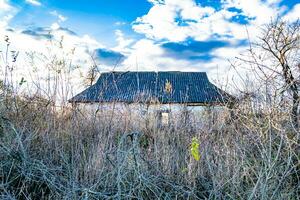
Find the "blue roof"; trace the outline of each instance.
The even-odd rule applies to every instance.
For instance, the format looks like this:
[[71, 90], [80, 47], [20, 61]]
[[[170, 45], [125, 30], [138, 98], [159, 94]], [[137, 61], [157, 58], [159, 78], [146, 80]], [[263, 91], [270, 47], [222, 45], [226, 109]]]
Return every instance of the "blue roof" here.
[[231, 96], [214, 85], [209, 81], [206, 72], [185, 72], [169, 71], [167, 72], [112, 72], [102, 73], [96, 83], [77, 95], [70, 99], [69, 102], [77, 103], [92, 102], [122, 102], [126, 103], [143, 102], [157, 102], [165, 104], [166, 103], [192, 103], [215, 104], [226, 103]]

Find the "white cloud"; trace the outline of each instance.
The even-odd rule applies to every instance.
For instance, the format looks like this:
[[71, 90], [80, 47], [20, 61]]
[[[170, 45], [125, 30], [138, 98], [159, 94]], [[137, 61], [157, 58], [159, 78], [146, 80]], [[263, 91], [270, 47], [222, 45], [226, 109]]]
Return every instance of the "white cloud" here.
[[42, 5], [40, 1], [38, 0], [26, 0], [26, 2], [32, 5], [37, 6], [41, 6]]
[[148, 2], [155, 4], [159, 4], [164, 2], [164, 0], [148, 0]]
[[3, 31], [4, 28], [8, 26], [8, 22], [13, 18], [13, 15], [9, 14], [3, 16], [1, 17], [0, 15], [0, 29], [3, 29], [1, 30], [0, 30], [0, 34], [2, 30]]
[[[133, 29], [137, 32], [145, 34], [147, 38], [160, 39], [165, 39], [176, 42], [185, 40], [188, 37], [193, 37], [198, 39], [205, 40], [209, 38], [213, 34], [218, 33], [223, 34], [221, 33], [228, 34], [229, 28], [234, 23], [225, 23], [226, 18], [231, 17], [230, 12], [223, 10], [219, 12], [215, 11], [215, 9], [211, 7], [203, 7], [197, 4], [192, 0], [181, 1], [177, 0], [176, 1], [166, 0], [164, 3], [156, 4], [151, 8], [147, 14], [137, 19], [133, 25]], [[216, 33], [211, 29], [215, 29]], [[181, 22], [186, 24], [180, 24]]]
[[118, 51], [124, 53], [128, 53], [128, 48], [134, 41], [133, 39], [129, 39], [125, 38], [124, 33], [120, 30], [119, 29], [115, 31], [116, 39], [118, 43], [118, 45], [114, 48], [113, 49], [113, 50]]
[[11, 9], [11, 7], [8, 2], [7, 0], [0, 0], [0, 13], [4, 11], [6, 11], [10, 9]]
[[17, 11], [17, 9], [13, 7], [9, 4], [9, 1], [5, 0], [0, 0], [0, 34], [2, 30], [8, 26], [9, 21], [13, 18], [14, 15]]
[[[149, 38], [158, 40], [165, 39], [176, 42], [183, 41], [187, 38], [191, 37], [200, 40], [206, 40], [215, 36], [216, 34], [222, 37], [232, 37], [236, 39], [246, 39], [247, 35], [245, 30], [245, 26], [233, 21], [231, 17], [238, 17], [242, 15], [246, 18], [251, 18], [248, 25], [248, 29], [252, 31], [252, 29], [269, 21], [277, 16], [282, 14], [285, 8], [279, 6], [279, 0], [268, 0], [270, 1], [254, 0], [249, 1], [241, 0], [226, 0], [222, 1], [222, 9], [216, 11], [214, 7], [204, 7], [200, 4], [196, 4], [194, 0], [168, 0], [162, 1], [152, 0], [153, 6], [146, 15], [138, 18], [133, 25], [133, 28], [136, 32], [144, 34]], [[235, 11], [228, 11], [228, 8], [233, 8], [241, 9], [242, 13], [239, 13]]]
[[[27, 88], [25, 85], [20, 88], [20, 92], [24, 91], [26, 92], [35, 91], [37, 88], [42, 93], [48, 89], [45, 81], [50, 77], [47, 76], [54, 77], [53, 68], [51, 72], [51, 66], [60, 67], [53, 64], [53, 61], [61, 59], [66, 61], [66, 67], [63, 69], [67, 70], [70, 63], [72, 67], [79, 66], [71, 70], [69, 75], [66, 76], [62, 82], [57, 84], [62, 84], [68, 94], [61, 94], [57, 90], [57, 96], [59, 100], [62, 97], [66, 98], [65, 95], [69, 98], [76, 94], [84, 89], [83, 84], [84, 78], [87, 73], [88, 68], [94, 64], [91, 57], [95, 49], [100, 48], [105, 48], [103, 45], [93, 38], [88, 35], [81, 36], [71, 35], [60, 27], [60, 28], [54, 30], [49, 28], [52, 38], [51, 40], [41, 37], [41, 38], [21, 33], [21, 30], [17, 30], [13, 32], [7, 32], [2, 35], [0, 33], [0, 38], [4, 38], [4, 35], [9, 35], [10, 41], [10, 50], [16, 50], [20, 52], [15, 66], [13, 72], [13, 80], [15, 87], [19, 87], [18, 84], [23, 77], [26, 81]], [[112, 69], [107, 66], [101, 66], [102, 68], [107, 70]], [[4, 43], [0, 44], [1, 50], [5, 49]], [[4, 67], [2, 60], [0, 60], [0, 66]], [[60, 47], [60, 41], [62, 41], [63, 48]], [[30, 54], [33, 54], [33, 61], [31, 58]], [[4, 75], [0, 73], [0, 78]], [[65, 76], [63, 72], [61, 76]]]
[[291, 11], [288, 12], [284, 17], [285, 20], [290, 21], [292, 22], [300, 19], [300, 3], [298, 4], [296, 4]]
[[126, 25], [126, 22], [116, 21], [118, 22], [115, 22], [116, 27], [117, 26], [121, 26]]
[[[13, 72], [13, 80], [16, 84], [23, 76], [31, 88], [33, 86], [32, 81], [45, 80], [47, 75], [45, 65], [51, 65], [51, 60], [54, 56], [58, 58], [67, 57], [72, 60], [72, 64], [80, 66], [80, 68], [73, 71], [71, 75], [71, 80], [69, 80], [75, 93], [82, 89], [82, 75], [85, 74], [88, 67], [92, 65], [91, 55], [94, 50], [98, 48], [106, 48], [95, 39], [87, 35], [80, 36], [67, 29], [60, 26], [58, 22], [53, 23], [51, 26], [37, 27], [36, 28], [32, 27], [27, 29], [15, 28], [12, 30], [9, 24], [10, 20], [14, 17], [18, 10], [5, 0], [0, 0], [0, 50], [5, 50], [5, 44], [2, 39], [8, 36], [10, 40], [10, 50], [15, 50], [20, 52], [15, 66]], [[27, 53], [31, 53], [31, 52], [35, 54], [34, 65]], [[63, 49], [60, 48], [60, 41], [63, 40]], [[3, 59], [0, 59], [0, 67], [3, 67]], [[12, 59], [10, 55], [7, 59]], [[1, 70], [0, 71], [0, 77], [2, 77]]]
[[50, 14], [56, 17], [57, 17], [59, 22], [63, 22], [67, 20], [68, 18], [59, 13], [55, 10], [53, 11], [51, 11]]
[[246, 1], [242, 0], [227, 0], [225, 4], [225, 8], [234, 7], [242, 10], [243, 14], [247, 16], [247, 17], [251, 17], [255, 18], [252, 23], [256, 25], [260, 25], [268, 22], [273, 18], [275, 18], [281, 14], [282, 14], [282, 7], [279, 7], [279, 1], [277, 0], [271, 0], [267, 1], [257, 0]]
[[182, 71], [208, 71], [208, 69], [212, 69], [216, 67], [218, 63], [212, 63], [196, 61], [181, 59], [175, 59], [172, 57], [166, 55], [165, 49], [162, 48], [159, 43], [149, 39], [141, 39], [134, 44], [131, 48], [131, 51], [127, 59], [126, 59], [121, 67], [127, 70], [143, 70], [168, 71], [166, 70], [175, 71], [173, 70]]
[[[155, 4], [149, 11], [147, 15], [145, 15], [142, 17], [138, 18], [133, 26], [133, 28], [136, 32], [143, 33], [149, 38], [161, 39], [166, 38], [172, 40], [179, 41], [184, 39], [186, 34], [185, 35], [184, 30], [178, 31], [180, 30], [176, 30], [177, 28], [175, 24], [174, 26], [174, 19], [176, 16], [176, 11], [174, 7], [172, 6], [168, 6], [157, 4]], [[169, 34], [171, 33], [177, 33], [175, 34]]]
[[54, 23], [49, 27], [53, 30], [56, 30], [60, 28], [60, 25], [58, 23]]

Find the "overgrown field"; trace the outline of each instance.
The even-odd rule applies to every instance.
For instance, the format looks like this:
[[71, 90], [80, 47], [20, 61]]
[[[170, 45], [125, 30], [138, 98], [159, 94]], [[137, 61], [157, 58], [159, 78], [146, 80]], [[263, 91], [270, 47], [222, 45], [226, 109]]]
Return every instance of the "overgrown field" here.
[[228, 115], [229, 110], [225, 109], [223, 114], [227, 116], [226, 122], [221, 126], [216, 124], [200, 130], [189, 128], [185, 125], [160, 129], [144, 126], [138, 129], [125, 125], [118, 120], [112, 120], [121, 117], [116, 113], [110, 113], [111, 118], [103, 118], [100, 114], [87, 119], [80, 110], [69, 108], [57, 111], [45, 100], [7, 97], [1, 100], [0, 161], [0, 199], [299, 199], [299, 134], [290, 124], [288, 115], [275, 108], [257, 113], [252, 112], [251, 104], [244, 103], [233, 109], [231, 115]]

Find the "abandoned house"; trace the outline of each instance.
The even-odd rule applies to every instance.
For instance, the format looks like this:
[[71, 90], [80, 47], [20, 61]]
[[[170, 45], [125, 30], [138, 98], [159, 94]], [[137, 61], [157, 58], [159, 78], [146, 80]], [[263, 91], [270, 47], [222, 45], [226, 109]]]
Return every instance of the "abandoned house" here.
[[[154, 72], [138, 72], [131, 71], [127, 72], [110, 72], [102, 73], [97, 82], [69, 100], [73, 105], [83, 107], [92, 112], [100, 112], [102, 111], [109, 112], [113, 111], [122, 113], [123, 118], [132, 118], [134, 114], [139, 116], [137, 119], [141, 119], [146, 115], [151, 113], [157, 124], [162, 125], [169, 125], [173, 119], [181, 119], [186, 123], [190, 123], [191, 118], [198, 116], [197, 112], [219, 108], [222, 108], [230, 100], [231, 96], [214, 85], [209, 80], [205, 72], [184, 72], [176, 71]], [[180, 117], [176, 114], [180, 112]]]

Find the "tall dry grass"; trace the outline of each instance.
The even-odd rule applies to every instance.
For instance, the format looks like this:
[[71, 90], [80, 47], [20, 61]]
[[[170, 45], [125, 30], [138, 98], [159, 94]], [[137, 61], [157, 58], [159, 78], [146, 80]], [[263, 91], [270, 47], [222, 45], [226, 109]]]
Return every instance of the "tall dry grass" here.
[[[31, 99], [22, 98], [15, 100], [2, 101], [1, 108], [0, 157], [0, 189], [1, 199], [180, 199], [299, 199], [299, 145], [293, 128], [288, 125], [288, 116], [275, 110], [264, 111], [259, 114], [245, 111], [254, 110], [245, 103], [234, 109], [234, 118], [228, 118], [226, 124], [208, 129], [194, 130], [187, 129], [185, 125], [160, 129], [152, 127], [144, 127], [136, 129], [125, 128], [123, 124], [115, 120], [105, 120], [99, 115], [87, 119], [78, 109], [70, 109], [64, 112], [53, 111], [51, 104], [40, 99]], [[200, 159], [198, 162], [192, 155], [190, 149], [192, 138], [198, 138]], [[115, 113], [112, 119], [122, 117]]]

